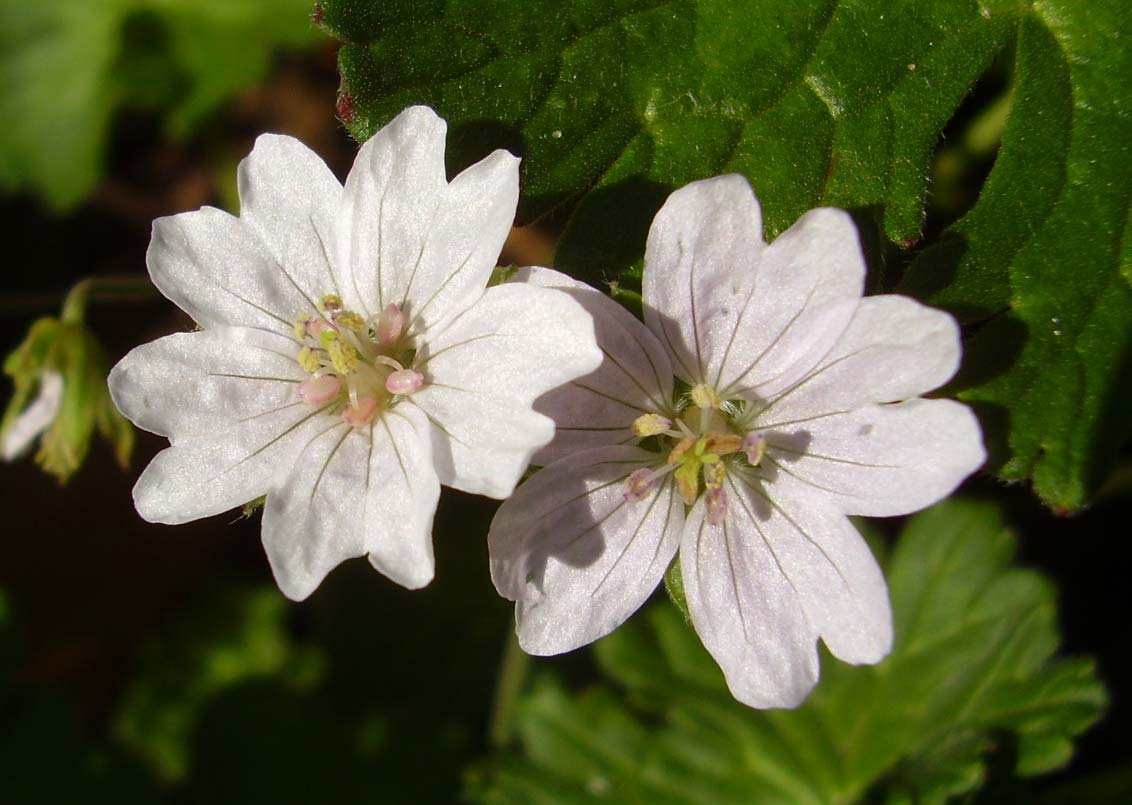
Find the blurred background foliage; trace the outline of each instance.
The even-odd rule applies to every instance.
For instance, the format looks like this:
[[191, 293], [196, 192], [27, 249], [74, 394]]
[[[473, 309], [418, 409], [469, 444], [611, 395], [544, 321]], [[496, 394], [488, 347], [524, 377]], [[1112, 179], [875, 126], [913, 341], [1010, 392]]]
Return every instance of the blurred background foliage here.
[[[140, 433], [130, 472], [121, 470], [121, 441], [91, 443], [90, 404], [68, 446], [81, 451], [68, 486], [19, 464], [0, 465], [4, 523], [0, 586], [0, 801], [7, 802], [574, 802], [1125, 802], [1132, 799], [1131, 610], [1122, 532], [1132, 512], [1132, 470], [1116, 439], [1117, 469], [1092, 495], [1095, 504], [1071, 518], [1055, 516], [1027, 488], [976, 477], [955, 500], [902, 522], [872, 524], [869, 537], [888, 570], [898, 627], [897, 651], [877, 668], [850, 668], [823, 657], [823, 679], [813, 697], [796, 711], [754, 712], [734, 703], [694, 634], [662, 596], [625, 628], [587, 650], [544, 661], [515, 653], [510, 608], [490, 587], [484, 538], [495, 503], [446, 492], [436, 520], [437, 578], [425, 591], [407, 592], [375, 576], [365, 563], [347, 563], [303, 604], [290, 604], [275, 590], [258, 542], [258, 516], [219, 518], [170, 529], [143, 523], [132, 509], [129, 487], [163, 440]], [[351, 42], [343, 51], [311, 21], [309, 0], [42, 0], [0, 3], [0, 201], [7, 251], [0, 349], [16, 355], [35, 321], [61, 322], [64, 292], [85, 278], [142, 278], [150, 220], [208, 203], [236, 210], [234, 167], [262, 130], [298, 135], [344, 177], [355, 147], [339, 118], [360, 136], [406, 103], [430, 100], [453, 121], [454, 161], [511, 142], [504, 107], [538, 76], [537, 65], [562, 58], [561, 38], [623, 9], [672, 10], [676, 29], [709, 3], [545, 4], [330, 2], [314, 10], [319, 24]], [[573, 108], [597, 121], [620, 96], [593, 94], [624, 69], [600, 37], [590, 64], [586, 43], [565, 55], [584, 70], [553, 88], [564, 103], [548, 107], [544, 141], [527, 138], [526, 211], [539, 222], [513, 231], [502, 262], [550, 264], [557, 243], [564, 263], [632, 289], [635, 242], [616, 246], [608, 267], [597, 267], [576, 222], [628, 199], [660, 201], [681, 172], [719, 169], [712, 154], [677, 159], [683, 145], [713, 141], [712, 108], [699, 96], [664, 107], [650, 125], [656, 151], [625, 151], [622, 175], [591, 162], [605, 152], [559, 141]], [[891, 219], [865, 204], [859, 211], [875, 282], [890, 281], [976, 206], [997, 163], [1017, 95], [1016, 33], [1034, 21], [1026, 4], [1003, 3], [1001, 21], [960, 60], [966, 73], [941, 75], [955, 86], [919, 137], [926, 195], [895, 186]], [[141, 291], [90, 304], [78, 338], [113, 361], [135, 344], [192, 325], [171, 304]], [[770, 105], [753, 85], [748, 110], [765, 147], [797, 145], [769, 159], [785, 171], [816, 133], [796, 128], [808, 106]], [[700, 89], [722, 92], [744, 40], [717, 26], [719, 49], [668, 55], [668, 81], [717, 76]], [[767, 53], [783, 30], [854, 13], [867, 28], [876, 3], [813, 3], [763, 29]], [[868, 189], [872, 152], [849, 150], [831, 193]], [[972, 11], [964, 3], [936, 2], [915, 13], [929, 35]], [[876, 98], [865, 92], [860, 115], [837, 120], [843, 149], [876, 121]], [[493, 47], [495, 67], [478, 77], [512, 77], [493, 94], [460, 84]], [[895, 55], [878, 46], [870, 56], [908, 73], [914, 36]], [[347, 71], [352, 67], [381, 82], [371, 108]], [[795, 197], [785, 193], [771, 212], [772, 229], [789, 222]], [[609, 187], [577, 205], [577, 191], [598, 176]], [[835, 48], [824, 55], [831, 76], [851, 62]], [[761, 79], [800, 69], [785, 53]], [[632, 69], [644, 70], [650, 40], [638, 38]], [[635, 119], [614, 114], [606, 138]], [[646, 34], [667, 31], [645, 13]], [[917, 54], [917, 80], [934, 75]], [[889, 242], [907, 228], [916, 243]]]

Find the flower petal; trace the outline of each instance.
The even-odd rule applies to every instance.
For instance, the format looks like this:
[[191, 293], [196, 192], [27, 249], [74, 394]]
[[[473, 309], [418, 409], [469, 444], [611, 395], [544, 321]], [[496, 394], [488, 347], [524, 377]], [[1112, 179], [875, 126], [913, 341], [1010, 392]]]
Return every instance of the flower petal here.
[[869, 548], [848, 518], [821, 494], [787, 477], [780, 477], [763, 489], [740, 482], [731, 482], [728, 516], [750, 541], [759, 540], [774, 557], [775, 568], [788, 580], [807, 616], [834, 656], [851, 664], [876, 663], [890, 651], [892, 643], [892, 617], [885, 580]]
[[177, 524], [221, 513], [245, 504], [267, 493], [290, 471], [296, 455], [313, 435], [341, 419], [297, 400], [292, 403], [250, 418], [207, 438], [195, 439], [169, 447], [158, 454], [145, 469], [134, 487], [134, 501], [139, 514], [150, 522]]
[[263, 544], [278, 586], [285, 595], [294, 600], [303, 600], [313, 592], [332, 569], [345, 560], [363, 555], [366, 551], [366, 532], [363, 526], [367, 496], [358, 493], [365, 483], [371, 450], [371, 432], [355, 430], [337, 417], [327, 417], [305, 441], [284, 481], [270, 491], [263, 511], [262, 532]]
[[238, 180], [241, 220], [260, 235], [266, 247], [306, 296], [316, 301], [327, 294], [342, 294], [336, 286], [332, 270], [335, 228], [343, 189], [333, 174], [317, 154], [292, 137], [265, 133], [258, 138], [251, 153], [238, 166]]
[[314, 303], [296, 283], [295, 278], [276, 259], [253, 227], [219, 209], [204, 207], [199, 210], [154, 220], [146, 259], [151, 278], [159, 290], [203, 327], [227, 325], [254, 327], [280, 333], [290, 333], [297, 315], [314, 310]]
[[464, 491], [502, 498], [510, 494], [535, 451], [550, 441], [554, 431], [553, 421], [531, 409], [534, 400], [549, 390], [597, 368], [603, 357], [594, 340], [592, 319], [578, 303], [560, 291], [511, 282], [488, 289], [478, 302], [438, 333], [430, 333], [414, 368], [425, 375], [425, 384], [412, 398], [433, 422], [433, 450], [440, 482]]
[[881, 295], [863, 299], [847, 329], [835, 348], [804, 378], [771, 400], [758, 415], [758, 426], [766, 428], [838, 412], [846, 412], [869, 403], [887, 403], [914, 397], [946, 382], [958, 368], [961, 350], [958, 326], [949, 314], [923, 305], [909, 298], [895, 295]]
[[398, 583], [414, 589], [426, 585], [433, 575], [431, 529], [440, 487], [430, 464], [427, 420], [407, 404], [391, 410], [362, 430], [353, 429], [336, 417], [323, 419], [322, 427], [310, 434], [285, 481], [269, 493], [264, 511], [262, 533], [264, 546], [277, 582], [284, 595], [302, 601], [316, 589], [331, 570], [345, 560], [369, 553], [372, 566]]
[[519, 159], [505, 151], [499, 150], [457, 175], [448, 187], [431, 225], [418, 264], [412, 272], [404, 272], [395, 285], [401, 292], [401, 305], [411, 316], [410, 333], [436, 326], [445, 319], [458, 314], [478, 298], [487, 284], [514, 219], [519, 193]]
[[240, 327], [218, 327], [207, 330], [170, 335], [135, 348], [112, 369], [107, 382], [116, 407], [139, 428], [169, 437], [174, 444], [186, 439], [208, 437], [259, 414], [296, 402], [298, 386], [306, 377], [293, 356], [297, 349], [293, 338]]
[[782, 472], [832, 498], [843, 512], [856, 515], [889, 516], [911, 513], [943, 499], [986, 460], [978, 422], [969, 408], [953, 401], [916, 399], [902, 403], [868, 407], [768, 433], [768, 459]]
[[405, 110], [362, 145], [346, 181], [338, 231], [339, 257], [334, 267], [338, 286], [347, 305], [369, 316], [382, 311], [388, 304], [401, 302], [411, 270], [418, 264], [438, 207], [444, 199], [447, 186], [444, 165], [445, 122], [427, 107], [416, 106]]
[[38, 394], [31, 404], [19, 414], [4, 433], [2, 445], [0, 445], [0, 458], [6, 461], [11, 461], [23, 453], [54, 421], [59, 412], [62, 403], [64, 386], [63, 377], [60, 373], [52, 370], [46, 370], [41, 373]]
[[818, 630], [806, 615], [798, 591], [792, 586], [751, 515], [734, 500], [729, 501], [727, 514], [719, 526], [707, 524], [705, 499], [701, 498], [690, 512], [683, 532], [680, 557], [685, 594], [694, 627], [704, 644], [720, 666], [734, 698], [749, 706], [763, 708], [798, 706], [818, 680], [819, 666], [816, 644]]
[[588, 644], [614, 630], [643, 604], [659, 583], [679, 545], [684, 516], [682, 500], [674, 494], [670, 477], [644, 500], [629, 501], [624, 497], [626, 477], [635, 469], [657, 463], [662, 458], [631, 446], [610, 446], [576, 453], [532, 475], [498, 510], [489, 532], [492, 578], [501, 595], [516, 601], [516, 621], [520, 644], [526, 652], [541, 655], [557, 654]]
[[847, 328], [862, 297], [865, 266], [856, 228], [849, 214], [839, 209], [819, 208], [806, 213], [762, 252], [755, 282], [734, 328], [723, 336], [723, 354], [715, 385], [724, 398], [744, 397], [765, 399], [798, 382], [831, 351]]
[[535, 455], [533, 463], [544, 466], [579, 450], [625, 442], [634, 438], [631, 426], [644, 413], [675, 414], [670, 409], [673, 396], [672, 369], [666, 353], [651, 331], [623, 307], [593, 288], [552, 269], [533, 267], [520, 270], [510, 281], [563, 290], [593, 316], [597, 344], [604, 354], [602, 364], [593, 372], [547, 393], [535, 401], [535, 410], [552, 418], [557, 426], [554, 440]]
[[653, 221], [646, 245], [643, 291], [645, 322], [670, 354], [676, 374], [689, 383], [714, 382], [722, 363], [726, 360], [728, 342], [750, 302], [760, 258], [764, 248], [760, 205], [745, 178], [737, 174], [693, 182], [671, 194]]
[[365, 481], [365, 514], [366, 546], [371, 564], [380, 572], [399, 584], [410, 589], [424, 587], [434, 576], [432, 526], [441, 486], [432, 464], [429, 423], [423, 412], [409, 403], [395, 407], [376, 422], [373, 428], [373, 453], [369, 461], [369, 473]]

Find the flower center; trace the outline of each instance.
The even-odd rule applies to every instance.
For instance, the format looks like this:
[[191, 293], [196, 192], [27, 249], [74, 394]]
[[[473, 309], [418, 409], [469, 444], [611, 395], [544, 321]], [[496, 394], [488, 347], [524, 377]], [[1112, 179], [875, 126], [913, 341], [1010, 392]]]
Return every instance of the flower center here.
[[724, 483], [728, 472], [740, 467], [757, 467], [765, 454], [766, 440], [762, 433], [747, 430], [741, 421], [742, 403], [723, 401], [713, 387], [701, 383], [691, 389], [681, 407], [677, 406], [675, 419], [656, 413], [646, 413], [633, 422], [634, 434], [642, 440], [656, 438], [661, 453], [667, 455], [665, 463], [659, 467], [638, 469], [626, 479], [624, 495], [627, 500], [642, 500], [657, 480], [671, 472], [686, 506], [692, 506], [703, 494], [707, 508], [707, 521], [713, 525], [721, 524], [726, 508], [727, 499]]
[[424, 377], [410, 366], [415, 353], [406, 332], [406, 318], [398, 306], [391, 304], [377, 316], [366, 319], [356, 312], [345, 309], [339, 296], [327, 295], [318, 304], [319, 314], [302, 314], [294, 322], [294, 334], [299, 344], [296, 361], [311, 376], [299, 386], [299, 398], [313, 405], [328, 405], [340, 412], [344, 422], [359, 428], [371, 422], [377, 414], [418, 390], [424, 383]]

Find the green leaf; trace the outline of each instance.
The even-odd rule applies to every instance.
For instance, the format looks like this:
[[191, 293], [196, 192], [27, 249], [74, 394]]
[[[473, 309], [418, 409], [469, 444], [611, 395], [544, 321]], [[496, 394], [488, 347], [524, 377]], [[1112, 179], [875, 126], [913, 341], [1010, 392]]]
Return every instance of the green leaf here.
[[[771, 0], [454, 0], [417, 3], [368, 0], [324, 0], [323, 27], [341, 39], [342, 115], [353, 136], [362, 141], [409, 104], [428, 103], [450, 122], [449, 164], [453, 172], [501, 146], [524, 157], [520, 224], [559, 208], [566, 223], [555, 266], [591, 283], [616, 279], [642, 255], [650, 219], [671, 190], [692, 180], [736, 171], [748, 176], [763, 202], [767, 236], [774, 236], [812, 206], [831, 205], [853, 210], [874, 263], [920, 242], [932, 154], [960, 102], [997, 57], [1012, 61], [1014, 106], [1000, 157], [975, 209], [915, 263], [901, 289], [951, 310], [972, 327], [966, 363], [952, 390], [977, 407], [992, 452], [990, 468], [1007, 480], [1032, 478], [1039, 497], [1055, 508], [1078, 509], [1099, 486], [1132, 426], [1120, 407], [1132, 392], [1132, 239], [1129, 206], [1132, 166], [1124, 147], [1132, 113], [1132, 51], [1119, 36], [1128, 15], [1123, 0], [1076, 3], [1069, 0], [930, 0], [812, 0], [796, 4]], [[882, 290], [900, 276], [875, 269], [871, 287]], [[1011, 101], [994, 101], [997, 121]]]
[[1132, 221], [1132, 163], [1126, 154], [1127, 132], [1132, 120], [1132, 50], [1119, 40], [1129, 12], [1121, 0], [1079, 4], [1062, 0], [1040, 1], [1019, 25], [1013, 107], [998, 159], [976, 206], [912, 266], [901, 289], [954, 311], [965, 322], [982, 324], [967, 344], [966, 365], [952, 387], [979, 411], [991, 441], [992, 459], [1005, 479], [1033, 478], [1036, 491], [1050, 506], [1071, 510], [1081, 507], [1104, 479], [1132, 425], [1123, 407], [1132, 391]]
[[73, 207], [91, 191], [101, 176], [110, 124], [120, 106], [155, 108], [163, 115], [172, 134], [182, 137], [235, 92], [264, 78], [275, 50], [305, 45], [315, 37], [308, 15], [310, 0], [267, 2], [252, 0], [20, 0], [0, 4], [0, 117], [0, 191], [33, 190], [57, 211]]
[[1039, 573], [1010, 567], [1015, 543], [994, 506], [949, 501], [911, 519], [887, 565], [897, 638], [893, 653], [878, 667], [851, 667], [823, 654], [823, 680], [807, 702], [793, 711], [755, 711], [733, 702], [717, 667], [672, 606], [658, 605], [597, 645], [598, 663], [628, 697], [600, 687], [576, 697], [546, 678], [519, 703], [517, 726], [525, 752], [494, 761], [470, 780], [469, 790], [484, 802], [521, 802], [545, 779], [553, 790], [547, 801], [583, 801], [598, 789], [612, 801], [819, 803], [856, 801], [864, 796], [891, 802], [939, 802], [979, 786], [990, 754], [1013, 755], [1017, 775], [1034, 775], [1060, 767], [1072, 755], [1072, 740], [1098, 718], [1107, 699], [1089, 660], [1054, 658], [1058, 640], [1054, 589]]
[[113, 726], [116, 738], [144, 758], [159, 776], [170, 781], [184, 777], [190, 760], [190, 741], [205, 705], [228, 690], [255, 680], [278, 682], [292, 689], [305, 689], [318, 683], [323, 672], [323, 658], [314, 649], [294, 644], [287, 629], [288, 604], [273, 588], [229, 590], [192, 612], [192, 616], [148, 647], [137, 674], [125, 692]]

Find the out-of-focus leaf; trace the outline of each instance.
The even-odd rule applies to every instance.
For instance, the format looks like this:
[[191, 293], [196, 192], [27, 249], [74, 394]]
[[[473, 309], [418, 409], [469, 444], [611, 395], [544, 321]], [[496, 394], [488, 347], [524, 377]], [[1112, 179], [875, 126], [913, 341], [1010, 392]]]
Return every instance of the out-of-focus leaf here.
[[1054, 658], [1058, 640], [1053, 589], [1039, 573], [1010, 567], [1015, 542], [991, 505], [950, 501], [912, 518], [887, 565], [897, 635], [894, 653], [877, 667], [850, 667], [823, 655], [823, 678], [811, 698], [797, 710], [754, 711], [730, 698], [718, 668], [674, 608], [660, 604], [597, 645], [597, 657], [604, 671], [628, 693], [629, 706], [602, 688], [575, 697], [551, 680], [543, 680], [519, 707], [517, 725], [525, 753], [493, 762], [471, 778], [470, 791], [483, 802], [525, 802], [540, 778], [562, 795], [557, 801], [582, 801], [604, 792], [613, 801], [809, 803], [852, 802], [866, 795], [888, 802], [939, 802], [980, 785], [988, 753], [1013, 754], [1016, 775], [1035, 775], [1062, 766], [1072, 754], [1072, 739], [1097, 719], [1107, 700], [1089, 660]]
[[0, 191], [32, 190], [58, 211], [75, 206], [94, 186], [101, 175], [108, 130], [115, 110], [124, 105], [154, 107], [163, 114], [173, 135], [183, 136], [236, 91], [264, 78], [274, 52], [308, 43], [316, 36], [309, 19], [310, 0], [17, 0], [0, 4], [0, 87]]
[[253, 680], [266, 680], [299, 690], [317, 684], [323, 672], [323, 659], [315, 649], [294, 644], [287, 627], [288, 604], [273, 588], [233, 589], [208, 601], [208, 605], [192, 611], [191, 617], [150, 646], [120, 705], [114, 728], [117, 739], [143, 757], [160, 776], [170, 780], [181, 779], [189, 768], [191, 736], [206, 705], [225, 691]]

